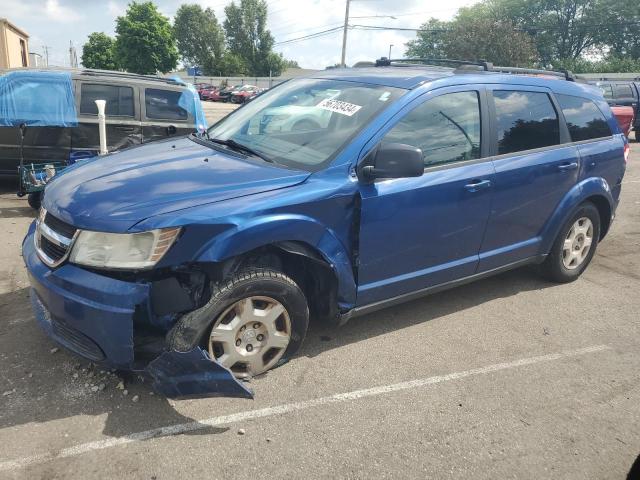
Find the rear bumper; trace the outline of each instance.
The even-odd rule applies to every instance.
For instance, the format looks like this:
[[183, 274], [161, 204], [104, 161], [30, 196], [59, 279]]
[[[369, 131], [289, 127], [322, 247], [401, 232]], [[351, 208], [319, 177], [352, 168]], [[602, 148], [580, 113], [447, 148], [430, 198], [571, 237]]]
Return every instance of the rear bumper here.
[[136, 361], [134, 347], [134, 323], [150, 316], [149, 297], [151, 286], [146, 283], [125, 282], [91, 272], [68, 263], [52, 270], [40, 260], [35, 248], [34, 237], [35, 221], [30, 227], [21, 247], [31, 286], [31, 302], [36, 321], [48, 336], [67, 349], [88, 360], [113, 368], [142, 371], [152, 377], [154, 389], [169, 397], [193, 397], [226, 396], [252, 398], [252, 392], [236, 379], [230, 371], [211, 359], [203, 350], [197, 347], [188, 352], [163, 351], [146, 365]]

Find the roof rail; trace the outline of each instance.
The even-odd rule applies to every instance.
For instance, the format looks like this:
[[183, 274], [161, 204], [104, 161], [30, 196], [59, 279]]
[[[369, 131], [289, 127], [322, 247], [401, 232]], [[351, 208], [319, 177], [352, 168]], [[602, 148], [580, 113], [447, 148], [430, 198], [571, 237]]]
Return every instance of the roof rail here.
[[577, 77], [571, 72], [567, 70], [554, 71], [550, 70], [515, 67], [503, 66], [496, 66], [489, 62], [483, 60], [477, 61], [458, 60], [454, 59], [430, 58], [389, 59], [385, 57], [376, 60], [376, 66], [395, 66], [400, 67], [422, 65], [435, 65], [448, 64], [456, 66], [461, 70], [468, 70], [470, 66], [478, 70], [495, 72], [519, 74], [547, 75], [554, 76], [570, 81], [577, 81]]
[[472, 61], [452, 59], [434, 58], [417, 58], [395, 59], [388, 59], [387, 57], [383, 57], [375, 61], [376, 67], [385, 66], [390, 66], [407, 67], [419, 65], [437, 65], [448, 64], [456, 66], [476, 66], [481, 68], [486, 71], [491, 70], [492, 66], [491, 62], [481, 61]]
[[109, 76], [118, 78], [130, 78], [151, 81], [174, 84], [179, 84], [181, 83], [172, 78], [168, 77], [163, 77], [125, 72], [107, 70], [91, 69], [80, 69], [79, 72], [81, 75], [98, 76]]

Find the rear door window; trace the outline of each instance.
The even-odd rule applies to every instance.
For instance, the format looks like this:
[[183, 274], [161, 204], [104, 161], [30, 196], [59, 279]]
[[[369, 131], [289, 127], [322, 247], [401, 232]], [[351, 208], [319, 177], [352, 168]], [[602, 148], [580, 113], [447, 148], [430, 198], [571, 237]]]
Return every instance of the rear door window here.
[[80, 114], [97, 115], [98, 111], [94, 100], [105, 100], [106, 104], [105, 115], [111, 117], [134, 117], [134, 101], [133, 88], [125, 86], [83, 83], [81, 86]]
[[497, 90], [492, 93], [495, 104], [497, 132], [498, 154], [506, 154], [556, 145], [560, 143], [560, 133], [558, 116], [548, 94], [541, 92], [536, 92], [512, 90]]
[[605, 99], [612, 99], [613, 97], [613, 90], [611, 84], [597, 84], [598, 88], [601, 90], [603, 95]]
[[182, 92], [180, 91], [147, 88], [145, 91], [145, 97], [146, 117], [150, 119], [173, 120], [177, 120], [184, 121], [188, 119], [188, 111], [180, 105], [180, 99]]
[[580, 141], [611, 136], [612, 132], [604, 116], [595, 103], [588, 99], [580, 97], [565, 95], [555, 95], [565, 117], [572, 141]]
[[480, 152], [481, 126], [479, 100], [477, 91], [467, 91], [444, 94], [426, 101], [410, 112], [389, 131], [384, 138], [384, 143], [399, 143], [411, 145], [422, 149], [425, 167], [459, 161], [470, 160], [480, 158]]
[[616, 97], [621, 98], [633, 98], [633, 92], [630, 85], [628, 84], [616, 84], [615, 87]]

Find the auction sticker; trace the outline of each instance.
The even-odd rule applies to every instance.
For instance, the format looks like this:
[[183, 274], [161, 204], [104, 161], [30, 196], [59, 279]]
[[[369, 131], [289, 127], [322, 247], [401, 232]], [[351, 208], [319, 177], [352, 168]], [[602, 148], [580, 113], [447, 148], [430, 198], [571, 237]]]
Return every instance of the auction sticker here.
[[326, 110], [338, 113], [347, 116], [351, 116], [358, 112], [362, 107], [361, 106], [338, 100], [329, 99], [325, 99], [317, 105], [317, 107]]

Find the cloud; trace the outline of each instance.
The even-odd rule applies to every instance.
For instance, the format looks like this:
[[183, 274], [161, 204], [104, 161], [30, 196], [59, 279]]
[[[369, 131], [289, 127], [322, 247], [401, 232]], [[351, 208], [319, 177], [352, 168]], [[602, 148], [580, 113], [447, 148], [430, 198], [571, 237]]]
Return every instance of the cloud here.
[[82, 18], [82, 16], [77, 9], [67, 7], [60, 4], [59, 0], [47, 0], [45, 4], [44, 13], [47, 18], [52, 21], [65, 23], [70, 22], [76, 22]]

